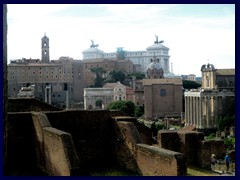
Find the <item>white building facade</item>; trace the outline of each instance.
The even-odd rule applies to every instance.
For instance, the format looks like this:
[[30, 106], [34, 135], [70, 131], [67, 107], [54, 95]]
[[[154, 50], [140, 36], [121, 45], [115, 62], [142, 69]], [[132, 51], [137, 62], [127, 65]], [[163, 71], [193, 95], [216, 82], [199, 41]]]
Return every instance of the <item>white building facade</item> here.
[[105, 52], [97, 48], [98, 46], [94, 45], [96, 46], [91, 45], [88, 49], [82, 52], [83, 56], [83, 60], [100, 58], [111, 59], [117, 59], [119, 55], [119, 53], [121, 54], [122, 52], [122, 58], [131, 60], [135, 65], [140, 65], [140, 70], [142, 73], [146, 73], [146, 71], [147, 67], [150, 62], [150, 60], [153, 56], [155, 53], [156, 58], [159, 59], [159, 62], [163, 68], [164, 73], [164, 77], [170, 77], [175, 76], [170, 72], [169, 57], [170, 59], [169, 52], [169, 48], [163, 45], [163, 41], [158, 41], [158, 37], [156, 35], [156, 41], [150, 46], [146, 48], [146, 51], [123, 51], [122, 48], [118, 48], [118, 51], [116, 52], [105, 53]]

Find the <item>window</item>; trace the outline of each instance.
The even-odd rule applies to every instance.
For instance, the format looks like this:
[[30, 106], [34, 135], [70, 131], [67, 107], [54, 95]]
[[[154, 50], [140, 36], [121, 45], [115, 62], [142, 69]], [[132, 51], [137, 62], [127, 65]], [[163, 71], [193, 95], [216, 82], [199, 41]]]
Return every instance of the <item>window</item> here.
[[166, 96], [166, 89], [161, 89], [160, 92], [160, 96]]
[[64, 83], [64, 91], [67, 91], [68, 89], [68, 87], [67, 83]]

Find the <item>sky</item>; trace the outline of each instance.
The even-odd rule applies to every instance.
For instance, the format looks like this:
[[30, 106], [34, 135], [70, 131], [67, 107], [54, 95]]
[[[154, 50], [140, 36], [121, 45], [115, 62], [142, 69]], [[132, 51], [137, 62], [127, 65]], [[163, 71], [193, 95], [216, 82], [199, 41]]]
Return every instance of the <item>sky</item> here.
[[116, 52], [116, 47], [122, 47], [126, 51], [143, 51], [154, 43], [156, 34], [159, 40], [164, 40], [163, 45], [169, 48], [170, 62], [173, 66], [173, 73], [178, 75], [194, 74], [201, 77], [201, 65], [211, 63], [218, 69], [231, 68], [235, 68], [235, 4], [8, 4], [8, 62], [15, 59], [28, 58], [41, 59], [41, 40], [45, 32], [49, 39], [50, 47], [50, 59], [55, 60], [62, 56], [68, 56], [78, 60], [82, 60], [82, 52], [90, 47], [92, 39], [95, 44], [99, 44], [98, 48], [105, 52]]

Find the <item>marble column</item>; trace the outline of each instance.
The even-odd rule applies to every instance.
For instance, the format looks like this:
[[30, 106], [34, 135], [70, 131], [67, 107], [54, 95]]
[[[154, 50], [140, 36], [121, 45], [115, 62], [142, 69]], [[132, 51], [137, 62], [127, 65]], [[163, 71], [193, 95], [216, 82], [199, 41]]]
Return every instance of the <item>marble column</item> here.
[[203, 107], [202, 103], [203, 105], [202, 98], [201, 96], [199, 99], [199, 128], [202, 129], [203, 128], [202, 125], [203, 118], [202, 113], [202, 105]]
[[196, 97], [196, 128], [199, 128], [199, 97]]
[[187, 96], [187, 124], [189, 127], [190, 123], [190, 98], [191, 97]]
[[207, 128], [211, 127], [210, 126], [211, 116], [211, 102], [210, 97], [207, 97], [207, 107], [206, 105], [207, 111]]
[[189, 125], [188, 124], [188, 115], [187, 117], [188, 113], [187, 100], [187, 96], [185, 96], [185, 126]]
[[192, 122], [193, 117], [192, 119], [192, 110], [193, 112], [192, 103], [192, 97], [189, 97], [190, 104], [189, 102], [190, 109], [190, 113], [189, 111], [190, 115], [190, 117], [189, 115], [190, 119], [189, 117], [190, 125], [194, 124]]

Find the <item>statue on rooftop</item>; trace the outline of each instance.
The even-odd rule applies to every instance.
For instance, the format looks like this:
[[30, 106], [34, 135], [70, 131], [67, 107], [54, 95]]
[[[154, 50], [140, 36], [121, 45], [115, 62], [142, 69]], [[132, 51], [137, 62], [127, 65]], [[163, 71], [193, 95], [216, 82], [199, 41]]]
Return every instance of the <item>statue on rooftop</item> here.
[[91, 40], [92, 44], [91, 44], [90, 48], [93, 48], [98, 47], [98, 44], [95, 45], [93, 40]]
[[164, 41], [163, 40], [159, 41], [158, 42], [158, 37], [159, 36], [155, 35], [156, 39], [157, 40], [153, 42], [156, 44], [163, 43]]

